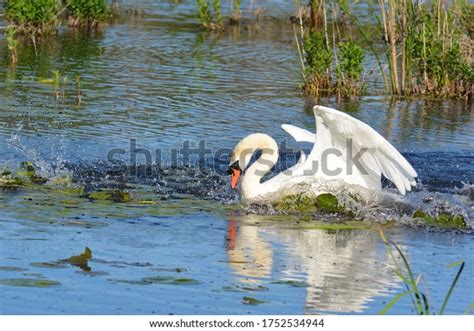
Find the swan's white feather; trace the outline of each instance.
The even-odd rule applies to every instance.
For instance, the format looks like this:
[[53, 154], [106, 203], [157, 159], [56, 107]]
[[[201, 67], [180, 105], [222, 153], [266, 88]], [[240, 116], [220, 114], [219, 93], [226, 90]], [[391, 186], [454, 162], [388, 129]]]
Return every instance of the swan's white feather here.
[[287, 124], [282, 124], [281, 127], [284, 130], [297, 142], [308, 143], [314, 144], [315, 143], [316, 135], [313, 133], [305, 129], [297, 127], [293, 125]]
[[[370, 182], [380, 181], [380, 174], [382, 174], [388, 179], [393, 182], [401, 194], [405, 194], [416, 182], [417, 173], [404, 157], [384, 138], [368, 125], [342, 112], [327, 107], [319, 106], [314, 106], [314, 112], [316, 123], [316, 142], [310, 155], [308, 161], [321, 160], [322, 151], [329, 148], [336, 148], [344, 154], [339, 159], [339, 165], [347, 172], [338, 176], [342, 179], [355, 184], [362, 184]], [[351, 142], [352, 154], [355, 155], [363, 149], [367, 149], [360, 158], [360, 162], [369, 174], [364, 175], [362, 170], [358, 172], [354, 171], [353, 175], [348, 175], [345, 165], [348, 148], [348, 138]], [[360, 175], [364, 176], [362, 178], [355, 178]]]

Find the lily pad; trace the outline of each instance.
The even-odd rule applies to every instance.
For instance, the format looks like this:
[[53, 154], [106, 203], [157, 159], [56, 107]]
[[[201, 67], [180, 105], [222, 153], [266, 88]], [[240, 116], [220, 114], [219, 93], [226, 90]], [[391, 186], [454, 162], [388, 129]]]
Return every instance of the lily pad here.
[[60, 282], [51, 280], [43, 279], [20, 278], [19, 278], [14, 278], [10, 279], [0, 279], [0, 284], [3, 285], [11, 286], [26, 287], [35, 287], [42, 288], [60, 286], [61, 284]]

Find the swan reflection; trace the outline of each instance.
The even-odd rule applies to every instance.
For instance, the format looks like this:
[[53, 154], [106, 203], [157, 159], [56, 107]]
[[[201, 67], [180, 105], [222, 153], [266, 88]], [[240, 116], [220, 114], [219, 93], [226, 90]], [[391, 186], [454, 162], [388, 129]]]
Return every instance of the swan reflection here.
[[269, 280], [295, 280], [307, 283], [304, 313], [308, 314], [320, 312], [362, 312], [373, 297], [383, 295], [397, 282], [392, 273], [391, 260], [375, 232], [370, 230], [342, 231], [310, 230], [275, 222], [270, 224], [260, 225], [261, 217], [256, 215], [244, 215], [229, 222], [229, 227], [227, 252], [230, 265], [240, 283], [258, 285]]

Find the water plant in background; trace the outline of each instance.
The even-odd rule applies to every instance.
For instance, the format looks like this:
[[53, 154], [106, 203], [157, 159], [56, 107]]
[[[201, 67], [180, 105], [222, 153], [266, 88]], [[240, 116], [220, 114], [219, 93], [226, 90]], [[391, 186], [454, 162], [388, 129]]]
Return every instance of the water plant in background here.
[[[407, 296], [410, 298], [414, 312], [419, 315], [443, 314], [453, 291], [463, 271], [465, 265], [465, 261], [457, 261], [447, 266], [451, 268], [458, 267], [459, 268], [450, 286], [438, 312], [436, 312], [430, 299], [428, 291], [423, 281], [423, 277], [421, 273], [415, 278], [415, 276], [407, 258], [399, 246], [392, 242], [388, 241], [381, 227], [379, 227], [380, 235], [387, 250], [395, 266], [394, 272], [401, 280], [405, 287], [405, 291], [396, 295], [393, 299], [389, 301], [379, 314], [385, 314], [402, 298]], [[396, 254], [399, 256], [402, 261], [401, 266], [399, 263]]]
[[18, 58], [18, 41], [19, 40], [15, 39], [16, 29], [12, 27], [8, 27], [5, 31], [5, 35], [7, 43], [7, 46], [9, 51], [10, 61], [12, 65], [16, 65]]
[[232, 9], [231, 15], [229, 20], [231, 24], [237, 24], [241, 19], [241, 11], [240, 9], [241, 5], [241, 1], [239, 0], [231, 0], [231, 11]]
[[[380, 0], [380, 6], [383, 32], [386, 43], [385, 51], [390, 70], [391, 84], [391, 92], [395, 95], [430, 95], [444, 98], [449, 97], [471, 99], [474, 92], [474, 78], [472, 24], [473, 19], [472, 14], [474, 5], [464, 0], [453, 1], [439, 0], [418, 4], [411, 0], [387, 1]], [[471, 16], [466, 19], [466, 14]]]
[[338, 46], [339, 52], [339, 56], [336, 70], [337, 78], [337, 93], [341, 96], [354, 96], [363, 94], [365, 91], [365, 83], [362, 76], [363, 70], [364, 53], [362, 48], [352, 41], [340, 42]]
[[35, 34], [41, 34], [47, 32], [52, 31], [57, 22], [58, 11], [59, 7], [59, 0], [6, 0], [5, 5], [5, 13], [10, 26], [14, 27], [19, 32], [25, 32]]
[[305, 56], [305, 71], [304, 75], [305, 79], [305, 83], [303, 89], [306, 93], [317, 96], [321, 94], [329, 94], [332, 90], [332, 50], [328, 48], [323, 36], [321, 32], [315, 32], [311, 31], [305, 37], [303, 41], [303, 48]]
[[196, 2], [198, 10], [198, 17], [201, 24], [206, 30], [213, 31], [223, 31], [224, 27], [223, 20], [221, 12], [221, 7], [220, 0], [212, 0], [212, 5], [214, 13], [215, 21], [211, 13], [211, 6], [209, 0], [197, 0]]
[[69, 12], [69, 26], [75, 26], [90, 27], [95, 28], [100, 27], [106, 19], [109, 11], [108, 4], [108, 0], [66, 0], [67, 7]]

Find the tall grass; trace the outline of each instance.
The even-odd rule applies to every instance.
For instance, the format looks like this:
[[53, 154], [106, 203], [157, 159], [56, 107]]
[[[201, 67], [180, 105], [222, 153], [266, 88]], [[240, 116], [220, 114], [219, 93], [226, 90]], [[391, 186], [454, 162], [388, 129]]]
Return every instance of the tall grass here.
[[[451, 264], [447, 267], [459, 267], [459, 268], [447, 292], [438, 313], [434, 308], [429, 296], [428, 290], [422, 281], [423, 279], [422, 274], [419, 274], [416, 278], [412, 268], [407, 258], [400, 248], [395, 243], [388, 241], [381, 227], [379, 228], [380, 234], [387, 251], [391, 257], [395, 267], [393, 272], [402, 280], [406, 290], [398, 294], [391, 300], [386, 305], [378, 314], [385, 314], [402, 298], [408, 296], [411, 301], [413, 309], [418, 315], [444, 314], [446, 308], [453, 291], [463, 271], [465, 265], [465, 261], [459, 261]], [[398, 263], [397, 255], [401, 258], [402, 264]]]
[[[295, 1], [298, 11], [300, 29], [303, 31], [299, 37], [295, 34], [296, 40], [309, 40], [313, 38], [312, 33], [318, 33], [323, 39], [323, 43], [312, 50], [321, 56], [330, 49], [333, 56], [333, 74], [324, 78], [324, 84], [318, 69], [312, 71], [310, 58], [315, 56], [308, 53], [307, 42], [303, 41], [297, 45], [303, 66], [307, 66], [303, 70], [305, 93], [318, 96], [322, 90], [337, 95], [359, 95], [365, 93], [364, 68], [358, 65], [363, 63], [364, 49], [358, 49], [357, 45], [364, 45], [373, 55], [379, 67], [379, 71], [384, 81], [387, 93], [396, 96], [426, 96], [432, 98], [458, 98], [471, 100], [474, 92], [474, 5], [466, 0], [437, 0], [420, 2], [413, 0], [378, 0], [378, 7], [369, 2], [368, 22], [361, 23], [358, 17], [352, 13], [349, 0], [336, 0], [331, 2], [323, 0], [309, 0], [307, 9], [301, 9], [299, 1]], [[328, 80], [334, 80], [334, 75], [336, 80], [335, 87], [322, 89]], [[348, 71], [353, 75], [349, 80], [343, 70], [350, 63], [354, 67]], [[345, 32], [349, 32], [350, 36], [342, 36], [341, 29]], [[337, 14], [340, 9], [342, 15]], [[353, 34], [354, 27], [357, 34]]]
[[471, 28], [473, 16], [466, 20], [466, 15], [472, 14], [474, 5], [464, 0], [436, 0], [419, 4], [411, 0], [379, 0], [381, 13], [383, 19], [382, 24], [387, 45], [385, 51], [390, 68], [391, 90], [394, 95], [430, 95], [439, 97], [472, 98], [474, 91], [473, 41]]
[[196, 0], [196, 3], [198, 11], [198, 17], [202, 27], [209, 31], [223, 31], [224, 27], [222, 15], [221, 10], [221, 5], [220, 0], [212, 0], [212, 6], [214, 13], [214, 20], [211, 11], [211, 4], [209, 0]]
[[6, 0], [5, 7], [6, 17], [10, 26], [12, 26], [19, 32], [25, 32], [39, 34], [52, 30], [57, 21], [57, 16], [59, 9], [59, 4], [58, 0]]
[[[303, 69], [303, 90], [306, 94], [317, 97], [334, 94], [340, 97], [351, 98], [361, 95], [365, 89], [365, 84], [363, 80], [363, 72], [364, 50], [352, 39], [342, 38], [338, 29], [337, 22], [339, 15], [336, 7], [331, 2], [330, 18], [332, 18], [332, 27], [328, 26], [328, 8], [325, 0], [309, 0], [309, 19], [302, 17], [304, 11], [299, 8], [298, 12], [301, 35], [298, 39], [295, 29], [295, 36]], [[309, 25], [304, 26], [303, 22], [310, 21]], [[297, 8], [300, 1], [295, 1]], [[302, 44], [300, 47], [300, 39]]]
[[13, 66], [16, 65], [18, 58], [18, 40], [15, 39], [16, 29], [12, 27], [8, 27], [5, 32], [6, 42], [7, 40], [7, 46], [9, 51], [10, 61]]
[[106, 19], [109, 12], [108, 4], [108, 0], [66, 0], [66, 4], [69, 12], [69, 25], [73, 26], [92, 27], [99, 27]]

